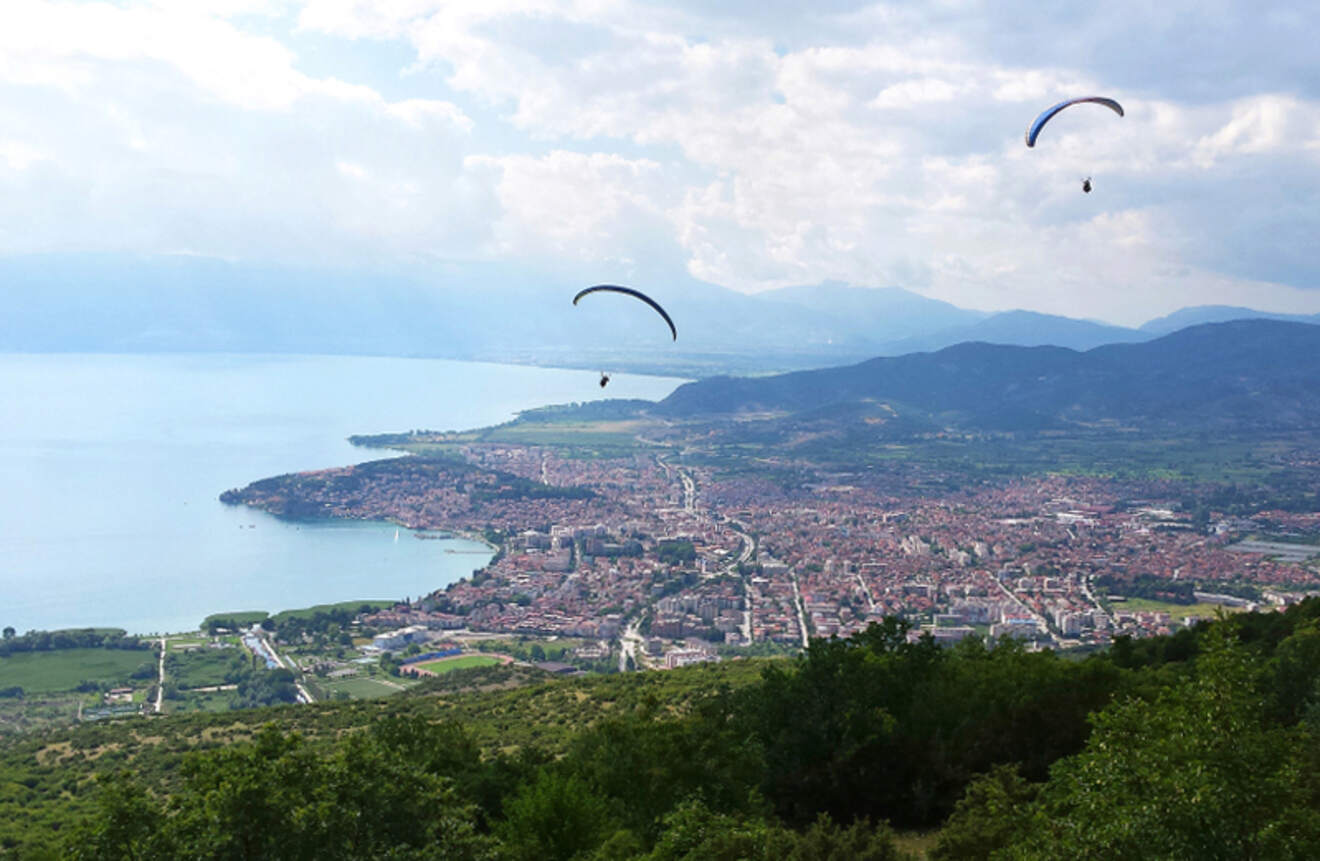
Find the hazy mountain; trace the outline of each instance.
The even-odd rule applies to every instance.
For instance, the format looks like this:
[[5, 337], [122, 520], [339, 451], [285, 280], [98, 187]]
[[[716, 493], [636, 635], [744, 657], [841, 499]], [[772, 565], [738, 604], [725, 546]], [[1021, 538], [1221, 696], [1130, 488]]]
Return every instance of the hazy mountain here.
[[442, 357], [587, 365], [679, 363], [696, 357], [714, 365], [739, 367], [738, 356], [754, 357], [762, 368], [847, 361], [867, 354], [865, 341], [844, 347], [837, 316], [767, 301], [707, 285], [673, 284], [650, 289], [679, 322], [682, 341], [673, 344], [662, 322], [641, 303], [611, 295], [593, 296], [574, 307], [570, 301], [581, 283], [549, 283], [506, 268], [490, 267], [481, 278], [392, 272], [312, 270], [238, 264], [195, 257], [130, 258], [115, 256], [63, 256], [0, 259], [0, 351], [57, 352], [288, 352]]
[[[747, 296], [681, 276], [644, 288], [668, 308], [680, 329], [677, 343], [649, 307], [623, 296], [600, 294], [573, 306], [570, 298], [585, 284], [546, 279], [506, 265], [470, 266], [426, 272], [317, 270], [243, 264], [189, 256], [53, 255], [0, 259], [0, 350], [30, 352], [249, 352], [383, 355], [509, 361], [616, 370], [663, 370], [700, 377], [716, 373], [751, 373], [844, 364], [878, 356], [934, 350], [965, 341], [1084, 348], [1151, 337], [1154, 320], [1140, 331], [1024, 311], [991, 314], [963, 309], [898, 288], [858, 288], [829, 283]], [[1188, 309], [1187, 314], [1222, 313], [1215, 309]]]
[[1153, 319], [1139, 327], [1141, 332], [1154, 336], [1162, 335], [1194, 325], [1245, 319], [1268, 319], [1310, 323], [1320, 322], [1320, 314], [1312, 315], [1301, 315], [1259, 311], [1243, 307], [1208, 305], [1184, 308], [1165, 316]]
[[880, 352], [885, 356], [938, 350], [958, 343], [971, 342], [1025, 346], [1053, 345], [1079, 350], [1086, 350], [1103, 344], [1142, 341], [1154, 336], [1131, 329], [1101, 323], [1021, 310], [993, 314], [971, 324], [953, 327], [886, 344]]
[[1320, 325], [1253, 320], [1197, 326], [1146, 343], [1109, 345], [1082, 352], [1053, 346], [1023, 347], [965, 343], [933, 353], [874, 359], [850, 366], [752, 379], [718, 378], [682, 385], [654, 411], [669, 416], [762, 412], [798, 413], [862, 404], [867, 409], [851, 412], [885, 420], [898, 414], [960, 426], [1015, 429], [1112, 420], [1149, 426], [1172, 422], [1207, 427], [1313, 427], [1320, 418]]
[[901, 339], [923, 336], [933, 332], [967, 326], [990, 316], [989, 312], [966, 310], [943, 301], [927, 298], [898, 287], [878, 288], [852, 287], [834, 282], [827, 282], [819, 285], [791, 287], [757, 294], [756, 299], [808, 308], [826, 314], [836, 321], [840, 332], [854, 333], [874, 348]]

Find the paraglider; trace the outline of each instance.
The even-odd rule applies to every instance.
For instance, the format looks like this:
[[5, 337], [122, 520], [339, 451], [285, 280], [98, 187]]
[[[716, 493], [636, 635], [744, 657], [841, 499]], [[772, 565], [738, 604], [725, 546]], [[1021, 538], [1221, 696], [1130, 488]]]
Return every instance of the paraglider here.
[[1040, 114], [1027, 130], [1025, 137], [1027, 147], [1034, 147], [1037, 139], [1044, 126], [1056, 115], [1065, 109], [1073, 105], [1085, 103], [1099, 104], [1109, 108], [1120, 116], [1124, 116], [1124, 110], [1118, 102], [1112, 99], [1104, 97], [1091, 96], [1071, 99], [1061, 102], [1047, 109]]
[[[578, 292], [572, 300], [575, 307], [582, 297], [597, 292], [612, 292], [619, 293], [636, 298], [647, 304], [659, 314], [668, 326], [671, 333], [672, 339], [676, 341], [677, 335], [676, 327], [669, 315], [659, 303], [640, 291], [627, 287], [615, 285], [603, 284], [589, 287]], [[602, 370], [599, 385], [602, 389], [606, 387], [610, 380], [610, 375]]]
[[[586, 288], [577, 293], [573, 300], [575, 307], [583, 296], [597, 292], [616, 292], [634, 297], [651, 306], [664, 320], [670, 329], [673, 340], [676, 340], [676, 328], [668, 313], [655, 301], [643, 293], [632, 288], [621, 286], [604, 284]], [[608, 377], [603, 376], [602, 387], [608, 382]]]
[[[1042, 112], [1029, 127], [1025, 136], [1026, 146], [1034, 147], [1037, 139], [1044, 126], [1056, 115], [1072, 105], [1084, 103], [1093, 103], [1102, 105], [1109, 108], [1121, 117], [1125, 115], [1122, 106], [1115, 100], [1104, 97], [1096, 97], [1092, 96], [1066, 100], [1055, 105]], [[1092, 190], [1092, 179], [1088, 176], [1082, 182], [1082, 192], [1089, 194]]]

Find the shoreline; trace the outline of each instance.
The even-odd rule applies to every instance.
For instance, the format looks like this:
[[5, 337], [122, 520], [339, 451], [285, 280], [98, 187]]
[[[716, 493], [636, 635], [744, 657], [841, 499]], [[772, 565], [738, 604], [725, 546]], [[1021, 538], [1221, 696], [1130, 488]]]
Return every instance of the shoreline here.
[[[296, 353], [9, 353], [15, 376], [52, 407], [9, 427], [8, 459], [21, 465], [41, 456], [46, 479], [7, 522], [9, 604], [0, 624], [24, 631], [113, 626], [140, 633], [193, 629], [212, 611], [235, 606], [292, 607], [368, 592], [401, 598], [428, 594], [479, 569], [474, 555], [433, 556], [410, 548], [372, 548], [376, 538], [303, 537], [290, 525], [261, 522], [256, 511], [226, 512], [214, 500], [219, 491], [257, 479], [375, 458], [398, 459], [399, 450], [354, 448], [344, 441], [352, 433], [423, 426], [482, 428], [509, 421], [521, 411], [598, 395], [593, 372], [475, 360], [400, 359]], [[495, 554], [499, 547], [484, 539], [479, 522], [456, 532], [457, 549]], [[682, 381], [637, 376], [631, 396], [656, 401]], [[93, 420], [122, 391], [133, 391], [119, 425], [104, 429]], [[234, 387], [232, 401], [220, 411], [200, 403], [194, 393], [222, 385]], [[71, 539], [47, 525], [72, 517], [82, 524]], [[297, 399], [274, 404], [272, 392], [299, 392]]]
[[[206, 613], [194, 628], [185, 630], [136, 632], [112, 623], [102, 623], [16, 630], [18, 637], [34, 632], [54, 633], [72, 631], [124, 631], [124, 636], [144, 639], [195, 634], [203, 632], [201, 622], [208, 618], [230, 614], [236, 615], [263, 612], [270, 618], [282, 613], [303, 611], [317, 607], [365, 603], [397, 603], [397, 599], [348, 599], [341, 601], [322, 602], [316, 601], [306, 605], [275, 610], [261, 610], [255, 609], [214, 611]], [[329, 517], [314, 519], [282, 518], [258, 508], [252, 509], [290, 523], [307, 523], [326, 522], [388, 525], [414, 533], [426, 530], [410, 527], [391, 519], [380, 519], [368, 520], [355, 518]], [[464, 540], [481, 545], [493, 556], [498, 553], [499, 547], [488, 541], [483, 535], [466, 530], [446, 529], [450, 537], [433, 539], [441, 543], [458, 540]], [[412, 597], [423, 598], [446, 588], [441, 586], [428, 589]], [[470, 572], [451, 582], [460, 582], [473, 576]], [[475, 554], [483, 551], [461, 550], [454, 553]], [[449, 548], [442, 547], [442, 552], [449, 552]], [[483, 565], [473, 571], [484, 569], [487, 565]]]

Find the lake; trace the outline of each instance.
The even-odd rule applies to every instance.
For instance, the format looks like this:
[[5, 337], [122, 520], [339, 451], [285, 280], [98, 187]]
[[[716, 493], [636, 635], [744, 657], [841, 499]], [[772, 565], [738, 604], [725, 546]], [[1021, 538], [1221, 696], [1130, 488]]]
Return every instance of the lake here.
[[[24, 630], [87, 626], [126, 627], [132, 634], [191, 630], [209, 613], [252, 609], [273, 611], [346, 600], [415, 598], [470, 574], [490, 558], [483, 545], [464, 540], [422, 541], [388, 523], [293, 522], [218, 502], [220, 492], [270, 475], [356, 463], [390, 454], [349, 446], [347, 435], [420, 429], [454, 430], [497, 424], [530, 407], [601, 398], [596, 372], [440, 360], [321, 356], [183, 355], [0, 355], [0, 488], [0, 625]], [[660, 399], [682, 381], [677, 379], [613, 374], [608, 397]]]

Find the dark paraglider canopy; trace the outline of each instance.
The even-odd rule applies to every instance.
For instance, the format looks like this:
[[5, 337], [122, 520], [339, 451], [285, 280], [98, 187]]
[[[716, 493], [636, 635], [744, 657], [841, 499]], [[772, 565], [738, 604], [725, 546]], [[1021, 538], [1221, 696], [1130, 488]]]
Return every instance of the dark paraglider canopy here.
[[[609, 285], [596, 285], [580, 291], [573, 299], [573, 304], [577, 305], [579, 300], [586, 295], [597, 292], [616, 292], [634, 297], [646, 303], [659, 313], [670, 328], [673, 340], [676, 340], [676, 328], [668, 313], [655, 301], [640, 291], [625, 286]], [[603, 387], [608, 380], [606, 377], [601, 383]]]
[[1071, 99], [1061, 102], [1047, 109], [1038, 116], [1028, 129], [1025, 136], [1027, 147], [1034, 147], [1036, 140], [1045, 124], [1061, 111], [1073, 105], [1085, 103], [1099, 104], [1108, 107], [1120, 116], [1124, 116], [1124, 110], [1118, 102], [1109, 98], [1092, 96]]

